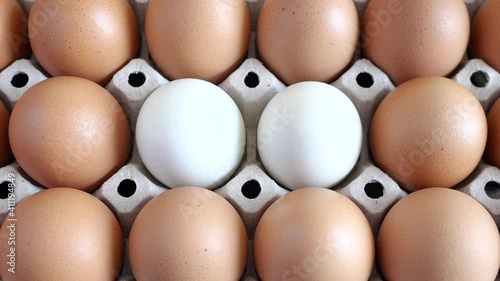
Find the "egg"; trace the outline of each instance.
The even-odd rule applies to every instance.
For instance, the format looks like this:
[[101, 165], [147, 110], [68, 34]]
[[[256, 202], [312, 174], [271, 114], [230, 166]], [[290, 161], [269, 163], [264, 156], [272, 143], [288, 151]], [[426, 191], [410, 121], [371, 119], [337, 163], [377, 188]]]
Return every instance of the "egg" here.
[[325, 188], [334, 186], [347, 176], [355, 165], [360, 155], [362, 140], [362, 127], [359, 115], [351, 100], [343, 93], [333, 86], [319, 82], [302, 82], [290, 86], [275, 96], [266, 107], [260, 119], [257, 132], [257, 144], [259, 156], [267, 171], [276, 181], [285, 187], [292, 190], [311, 186]]
[[500, 168], [500, 100], [499, 98], [489, 112], [487, 117], [488, 127], [488, 139], [485, 153], [485, 157], [486, 161], [499, 168]]
[[372, 0], [368, 4], [363, 16], [362, 23], [363, 55], [380, 68], [387, 74], [394, 84], [398, 85], [413, 78], [428, 76], [447, 76], [458, 66], [466, 51], [470, 33], [470, 22], [467, 8], [463, 0], [422, 0], [418, 1], [410, 0]]
[[245, 268], [248, 250], [247, 235], [242, 219], [232, 205], [223, 198], [215, 193], [202, 188], [194, 187], [182, 187], [165, 192], [148, 203], [140, 212], [133, 224], [129, 240], [129, 254], [132, 271], [137, 281], [163, 280], [178, 280], [201, 281], [211, 280], [226, 281], [235, 281], [240, 280]]
[[480, 204], [472, 198], [458, 191], [440, 188], [431, 188], [416, 192], [399, 201], [389, 212], [383, 222], [379, 233], [377, 247], [378, 259], [381, 269], [386, 280], [418, 281], [423, 280], [433, 281], [450, 280], [458, 281], [481, 280], [495, 280], [500, 266], [500, 238], [497, 226], [488, 211]]
[[291, 192], [271, 205], [259, 221], [254, 238], [254, 252], [256, 269], [262, 281], [287, 280], [304, 280], [313, 281], [340, 280], [365, 281], [369, 279], [375, 261], [375, 244], [372, 232], [367, 219], [358, 207], [346, 197], [328, 189], [316, 188], [305, 188]]
[[8, 128], [10, 115], [7, 109], [0, 100], [0, 167], [5, 166], [12, 162], [13, 158], [12, 152], [10, 147], [8, 135]]
[[224, 183], [236, 170], [242, 159], [246, 141], [245, 127], [242, 116], [235, 102], [220, 88], [206, 81], [190, 78], [186, 78], [171, 82], [159, 88], [150, 95], [141, 109], [138, 118], [136, 129], [136, 141], [139, 154], [144, 164], [154, 177], [167, 186], [171, 188], [186, 186], [199, 186], [205, 188], [213, 189]]
[[0, 0], [0, 51], [0, 72], [16, 60], [23, 58], [27, 58], [31, 53], [27, 30], [27, 17], [24, 11], [16, 0]]
[[169, 78], [173, 80], [184, 78], [196, 78], [219, 84], [238, 68], [245, 58], [249, 44], [251, 23], [249, 8], [244, 0], [208, 0], [204, 1], [188, 0], [150, 0], [145, 19], [145, 31], [150, 54], [159, 69]]
[[29, 34], [33, 51], [37, 59], [43, 68], [53, 76], [75, 76], [85, 78], [100, 84], [104, 85], [110, 81], [113, 75], [138, 54], [140, 37], [137, 19], [128, 1], [118, 0], [101, 1], [97, 0], [78, 1], [66, 0], [41, 0], [33, 2], [29, 18]]
[[0, 245], [0, 271], [3, 281], [24, 281], [28, 280], [47, 281], [61, 280], [84, 281], [109, 281], [116, 280], [120, 273], [123, 260], [123, 253], [124, 241], [119, 223], [107, 206], [96, 198], [84, 192], [68, 188], [57, 188], [42, 191], [25, 199], [16, 206], [14, 213], [9, 213], [0, 230], [2, 241]]
[[487, 0], [481, 7], [474, 19], [472, 26], [472, 30], [470, 44], [470, 49], [472, 57], [482, 59], [498, 71], [500, 71], [500, 57], [498, 54], [498, 50], [500, 50], [500, 39], [498, 35], [498, 30], [500, 30], [500, 19], [498, 15], [500, 14], [500, 1], [494, 0]]
[[352, 0], [266, 0], [260, 13], [257, 28], [257, 44], [260, 57], [266, 66], [280, 79], [285, 83], [289, 85], [305, 81], [331, 82], [342, 74], [354, 57], [359, 35], [359, 21], [356, 8]]
[[371, 125], [370, 136], [371, 151], [376, 164], [393, 178], [406, 190], [411, 192], [417, 190], [436, 186], [449, 188], [454, 186], [466, 178], [477, 167], [485, 149], [487, 137], [487, 125], [485, 112], [476, 97], [466, 88], [450, 79], [439, 77], [422, 77], [405, 82], [384, 98], [376, 111]]
[[126, 163], [131, 147], [131, 134], [127, 119], [121, 107], [113, 96], [98, 84], [82, 78], [70, 77], [57, 77], [40, 82], [31, 88], [19, 99], [12, 112], [9, 125], [9, 138], [13, 153], [21, 168], [33, 179], [40, 184], [48, 188], [63, 186], [93, 192], [106, 180]]

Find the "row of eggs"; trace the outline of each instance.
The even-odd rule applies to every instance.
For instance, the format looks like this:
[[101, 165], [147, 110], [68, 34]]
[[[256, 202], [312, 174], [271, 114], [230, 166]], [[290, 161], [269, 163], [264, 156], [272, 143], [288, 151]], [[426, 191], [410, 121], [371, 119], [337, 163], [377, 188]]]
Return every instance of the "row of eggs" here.
[[[364, 56], [384, 71], [396, 85], [417, 77], [428, 76], [447, 76], [458, 66], [470, 43], [470, 55], [482, 59], [496, 69], [500, 70], [500, 60], [497, 54], [500, 43], [496, 32], [500, 26], [500, 4], [494, 0], [487, 0], [478, 13], [471, 27], [467, 9], [463, 0], [426, 1], [396, 0], [370, 0], [360, 23], [353, 0], [321, 0], [305, 1], [267, 0], [263, 5], [257, 26], [257, 42], [260, 58], [269, 69], [287, 85], [305, 81], [331, 82], [342, 74], [352, 60], [358, 47], [362, 49]], [[54, 76], [78, 76], [105, 85], [118, 70], [138, 54], [140, 46], [140, 33], [136, 16], [127, 1], [95, 1], [39, 0], [34, 2], [28, 20], [16, 0], [1, 0], [0, 5], [0, 49], [5, 50], [0, 56], [0, 71], [15, 60], [29, 55], [31, 47], [35, 56], [44, 69]], [[196, 78], [219, 84], [244, 61], [250, 40], [251, 22], [249, 10], [244, 0], [183, 1], [179, 0], [150, 0], [145, 19], [145, 35], [150, 55], [158, 68], [170, 79]]]
[[[10, 164], [13, 155], [22, 169], [35, 181], [46, 187], [68, 186], [92, 193], [128, 161], [132, 144], [132, 137], [127, 117], [116, 99], [100, 85], [82, 78], [62, 76], [45, 80], [28, 89], [15, 105], [11, 117], [0, 102], [1, 132], [1, 167]], [[489, 114], [489, 121], [478, 100], [469, 90], [452, 80], [440, 77], [424, 77], [405, 82], [384, 98], [373, 117], [369, 140], [372, 155], [377, 165], [408, 191], [432, 187], [452, 188], [471, 174], [484, 156], [490, 164], [500, 167], [499, 146], [500, 102], [496, 102]], [[135, 136], [138, 151], [143, 163], [155, 178], [168, 187], [197, 186], [212, 189], [219, 187], [231, 177], [241, 162], [246, 146], [245, 124], [237, 105], [220, 87], [202, 80], [188, 78], [173, 81], [159, 88], [150, 95], [141, 108], [136, 125]], [[273, 179], [285, 187], [292, 190], [310, 186], [331, 188], [344, 179], [358, 162], [363, 142], [363, 129], [357, 109], [348, 97], [335, 87], [319, 82], [301, 82], [285, 88], [269, 102], [262, 114], [257, 131], [257, 147], [262, 163]]]
[[[417, 191], [396, 203], [383, 220], [376, 244], [369, 222], [360, 209], [346, 197], [332, 190], [320, 188], [303, 188], [289, 193], [272, 204], [259, 221], [253, 241], [254, 262], [261, 281], [291, 280], [308, 280], [315, 281], [338, 280], [366, 281], [370, 277], [376, 258], [386, 280], [402, 281], [481, 280], [494, 280], [500, 267], [500, 238], [496, 224], [485, 208], [468, 195], [451, 189], [431, 188]], [[124, 259], [124, 239], [118, 222], [111, 211], [101, 201], [85, 192], [68, 188], [55, 188], [42, 191], [23, 200], [10, 214], [0, 230], [0, 275], [4, 281], [23, 281], [27, 280], [48, 281], [58, 280], [97, 281], [113, 281], [119, 276]], [[136, 281], [167, 280], [204, 281], [208, 280], [239, 281], [245, 270], [249, 248], [245, 226], [237, 211], [224, 198], [209, 190], [195, 187], [181, 187], [166, 192], [154, 198], [140, 212], [134, 222], [128, 241], [128, 258]]]

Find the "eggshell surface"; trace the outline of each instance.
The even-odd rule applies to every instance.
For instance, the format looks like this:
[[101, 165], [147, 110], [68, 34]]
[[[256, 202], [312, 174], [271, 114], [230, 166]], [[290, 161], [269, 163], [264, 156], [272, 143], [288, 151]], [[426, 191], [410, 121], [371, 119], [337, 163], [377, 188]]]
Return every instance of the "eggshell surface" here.
[[133, 273], [137, 281], [163, 280], [218, 281], [237, 281], [242, 277], [246, 264], [248, 248], [246, 231], [242, 220], [236, 210], [222, 197], [215, 193], [202, 188], [192, 187], [182, 187], [165, 192], [148, 203], [141, 211], [135, 221], [131, 231], [129, 242], [129, 255]]
[[[8, 216], [2, 225], [0, 232], [1, 237], [14, 237], [9, 245], [3, 238], [0, 244], [0, 272], [3, 281], [24, 281], [29, 280], [46, 281], [63, 280], [86, 281], [113, 281], [119, 276], [123, 260], [123, 251], [124, 243], [120, 225], [111, 211], [98, 199], [84, 192], [68, 188], [56, 188], [45, 190], [29, 197], [17, 205], [14, 216]], [[14, 261], [15, 273], [8, 271], [11, 266], [8, 262], [12, 260], [8, 255], [15, 255]]]
[[487, 117], [488, 127], [488, 139], [485, 154], [486, 161], [495, 166], [500, 168], [500, 100], [499, 98], [489, 112]]
[[222, 89], [208, 82], [196, 79], [181, 79], [169, 83], [159, 88], [151, 94], [144, 104], [139, 114], [136, 129], [136, 138], [139, 154], [146, 167], [156, 179], [171, 188], [186, 186], [196, 186], [213, 189], [225, 182], [236, 170], [242, 158], [246, 141], [245, 127], [242, 116], [236, 104]]
[[363, 52], [364, 56], [380, 68], [389, 76], [393, 83], [397, 85], [414, 78], [426, 76], [447, 76], [458, 66], [466, 51], [470, 33], [470, 22], [467, 8], [463, 0], [445, 0], [441, 1], [429, 0], [414, 1], [410, 0], [372, 0], [368, 4], [362, 19], [362, 26]]
[[151, 0], [147, 11], [145, 31], [150, 54], [157, 66], [166, 76], [172, 80], [184, 78], [196, 78], [219, 84], [238, 68], [245, 58], [250, 38], [251, 22], [249, 8], [244, 0], [209, 0], [205, 1], [189, 0]]
[[27, 58], [31, 53], [27, 30], [27, 17], [24, 11], [20, 5], [16, 0], [0, 0], [0, 72], [16, 60], [23, 58]]
[[485, 112], [476, 97], [466, 88], [450, 79], [439, 77], [428, 77], [414, 79], [402, 84], [384, 98], [377, 110], [372, 121], [370, 136], [371, 151], [376, 164], [398, 182], [402, 188], [410, 192], [420, 189], [438, 186], [450, 188], [462, 181], [476, 168], [484, 152], [487, 138], [487, 125]]
[[349, 174], [355, 165], [360, 155], [362, 140], [362, 127], [359, 115], [356, 108], [347, 96], [335, 87], [319, 82], [302, 82], [290, 86], [275, 96], [266, 107], [260, 119], [257, 135], [259, 155], [267, 171], [277, 182], [290, 189], [295, 189], [312, 186], [325, 188], [334, 186]]
[[12, 112], [9, 128], [9, 137], [13, 153], [22, 169], [33, 179], [47, 188], [62, 186], [80, 189], [85, 191], [92, 192], [126, 163], [131, 147], [131, 134], [127, 119], [121, 107], [113, 96], [98, 84], [82, 78], [70, 77], [56, 77], [41, 82], [32, 87], [19, 99]]
[[379, 233], [377, 246], [378, 260], [386, 280], [418, 281], [423, 280], [433, 281], [450, 280], [462, 281], [471, 280], [495, 280], [500, 266], [500, 238], [497, 226], [491, 216], [485, 208], [471, 197], [455, 190], [439, 188], [431, 188], [418, 191], [399, 201], [389, 212], [384, 220]]
[[498, 30], [500, 30], [500, 1], [492, 0], [487, 0], [481, 7], [474, 19], [472, 26], [472, 30], [470, 44], [471, 57], [483, 59], [487, 63], [498, 71], [500, 71], [500, 57], [499, 53], [500, 47], [500, 38], [498, 35]]
[[0, 167], [6, 166], [8, 164], [13, 160], [12, 152], [10, 146], [8, 135], [8, 128], [10, 115], [7, 109], [0, 100]]
[[290, 85], [298, 82], [309, 81], [331, 82], [342, 73], [353, 59], [357, 45], [359, 33], [359, 20], [355, 5], [352, 0], [266, 0], [263, 6], [259, 18], [257, 30], [257, 42], [260, 58], [268, 68], [286, 84]]
[[361, 280], [365, 281], [369, 279], [375, 259], [375, 245], [373, 235], [369, 224], [365, 216], [355, 204], [347, 198], [331, 190], [319, 188], [304, 188], [290, 193], [273, 203], [264, 214], [258, 224], [254, 239], [255, 266], [262, 281], [286, 280], [306, 280], [313, 281], [336, 280]]
[[101, 1], [97, 0], [78, 1], [66, 0], [38, 0], [33, 3], [29, 19], [29, 33], [34, 54], [44, 69], [53, 76], [75, 76], [85, 78], [102, 85], [108, 83], [114, 74], [138, 54], [140, 41], [138, 23], [135, 15], [128, 1], [118, 0]]

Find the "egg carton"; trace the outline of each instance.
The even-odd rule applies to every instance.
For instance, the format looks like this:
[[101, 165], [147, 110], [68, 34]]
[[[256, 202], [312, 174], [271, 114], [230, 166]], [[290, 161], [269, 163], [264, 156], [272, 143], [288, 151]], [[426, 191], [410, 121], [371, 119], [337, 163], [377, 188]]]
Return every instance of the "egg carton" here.
[[[256, 226], [261, 216], [272, 203], [289, 192], [274, 181], [267, 173], [258, 155], [256, 131], [260, 117], [266, 105], [275, 95], [286, 87], [259, 60], [255, 42], [255, 26], [264, 0], [247, 0], [252, 16], [252, 36], [247, 60], [219, 86], [231, 96], [240, 109], [246, 125], [247, 142], [244, 157], [239, 167], [232, 177], [215, 191], [229, 201], [243, 218], [249, 237], [250, 250], [246, 272], [242, 280], [247, 281], [259, 280], [254, 265], [251, 245]], [[352, 172], [339, 184], [333, 188], [351, 199], [366, 215], [376, 237], [384, 216], [393, 205], [407, 194], [397, 183], [375, 165], [370, 154], [368, 142], [368, 131], [374, 112], [384, 97], [395, 88], [385, 74], [368, 60], [362, 58], [359, 50], [349, 69], [332, 84], [343, 92], [352, 100], [360, 115], [363, 126], [363, 143], [360, 158]], [[117, 216], [126, 240], [126, 246], [131, 227], [140, 210], [153, 198], [168, 190], [147, 171], [134, 145], [133, 151], [127, 164], [111, 177], [93, 195], [103, 201]], [[149, 56], [144, 35], [144, 19], [149, 0], [129, 0], [138, 18], [142, 36], [142, 46], [139, 58], [131, 61], [117, 73], [106, 87], [119, 101], [127, 115], [133, 134], [141, 106], [152, 92], [169, 81], [158, 72]], [[466, 55], [453, 79], [473, 91], [487, 112], [500, 95], [500, 74], [480, 60], [469, 60]], [[500, 169], [481, 162], [472, 174], [455, 188], [470, 195], [486, 208], [500, 227]], [[32, 56], [31, 60], [19, 60], [0, 73], [0, 98], [10, 111], [22, 94], [32, 86], [49, 77]], [[16, 176], [16, 188], [15, 193], [17, 202], [44, 189], [26, 175], [16, 162], [0, 169], [0, 179], [7, 179], [10, 172]], [[0, 181], [0, 221], [7, 215], [7, 184]], [[125, 256], [123, 269], [119, 281], [134, 281], [127, 255]], [[465, 0], [472, 19], [484, 0]], [[354, 0], [361, 18], [369, 0]], [[19, 0], [25, 10], [29, 11], [34, 0]], [[370, 280], [383, 280], [375, 267]]]

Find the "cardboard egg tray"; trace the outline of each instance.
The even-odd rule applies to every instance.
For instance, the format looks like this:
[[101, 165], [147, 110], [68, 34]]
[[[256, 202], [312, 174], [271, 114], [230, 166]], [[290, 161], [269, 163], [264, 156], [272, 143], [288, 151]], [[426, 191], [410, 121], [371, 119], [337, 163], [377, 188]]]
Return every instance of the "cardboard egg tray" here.
[[[277, 184], [266, 172], [258, 156], [256, 141], [256, 130], [261, 113], [273, 96], [286, 87], [258, 60], [255, 44], [255, 31], [253, 32], [247, 60], [220, 85], [234, 100], [240, 109], [245, 121], [247, 132], [246, 152], [240, 166], [231, 179], [214, 191], [227, 199], [239, 212], [245, 223], [250, 239], [252, 239], [258, 221], [269, 205], [289, 192]], [[386, 75], [369, 61], [361, 58], [359, 50], [349, 70], [332, 84], [348, 95], [358, 109], [363, 124], [364, 140], [360, 159], [348, 177], [333, 189], [352, 199], [366, 215], [376, 236], [384, 216], [393, 205], [407, 194], [386, 174], [374, 165], [370, 155], [367, 134], [373, 114], [381, 100], [395, 87]], [[118, 218], [126, 240], [134, 220], [141, 208], [153, 198], [168, 189], [153, 178], [142, 163], [135, 146], [129, 162], [107, 181], [94, 195], [108, 205]], [[149, 57], [144, 35], [144, 19], [149, 0], [129, 0], [137, 15], [141, 26], [143, 43], [139, 58], [133, 60], [117, 73], [106, 88], [118, 99], [127, 114], [133, 132], [139, 111], [149, 94], [168, 81], [156, 69]], [[480, 60], [470, 60], [466, 57], [452, 78], [473, 92], [487, 112], [500, 95], [500, 74]], [[458, 185], [457, 189], [473, 197], [488, 209], [496, 222], [500, 227], [500, 170], [482, 162], [468, 178]], [[0, 73], [0, 98], [10, 110], [25, 91], [48, 76], [33, 57], [31, 60], [19, 60]], [[0, 179], [6, 179], [9, 173], [16, 174], [16, 188], [15, 193], [17, 202], [43, 189], [23, 172], [17, 164], [13, 163], [0, 169]], [[265, 0], [247, 0], [252, 14], [252, 26], [254, 31], [260, 9]], [[250, 241], [250, 253], [244, 281], [258, 280], [253, 261]], [[122, 273], [118, 280], [123, 281], [134, 280], [127, 257], [125, 257]], [[465, 0], [472, 18], [484, 0]], [[7, 200], [0, 199], [0, 220], [4, 219], [7, 213]], [[369, 0], [354, 0], [361, 16]], [[19, 0], [25, 10], [29, 11], [34, 0]], [[6, 199], [6, 184], [0, 181], [0, 197]], [[383, 280], [375, 268], [370, 280]]]

